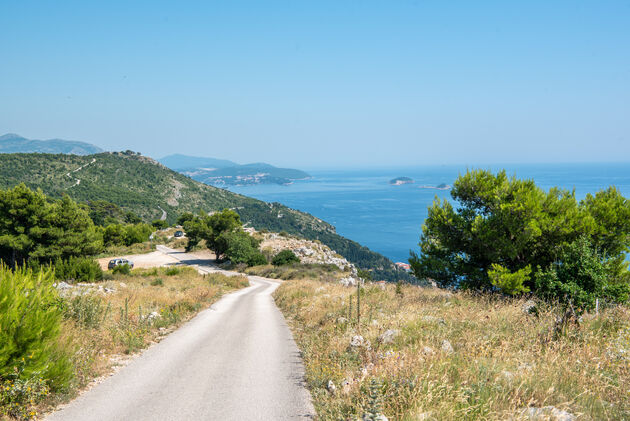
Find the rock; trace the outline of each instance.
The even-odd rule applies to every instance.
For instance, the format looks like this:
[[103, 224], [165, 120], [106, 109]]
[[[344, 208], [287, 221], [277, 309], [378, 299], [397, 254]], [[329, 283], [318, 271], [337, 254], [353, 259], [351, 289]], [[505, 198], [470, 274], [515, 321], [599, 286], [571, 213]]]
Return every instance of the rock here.
[[113, 288], [110, 288], [106, 287], [104, 288], [103, 289], [104, 293], [108, 294], [109, 293], [114, 293], [117, 291]]
[[338, 318], [337, 318], [336, 322], [338, 323], [336, 324], [346, 324], [348, 322], [347, 318], [346, 318], [342, 316]]
[[336, 391], [336, 387], [333, 381], [331, 380], [329, 380], [327, 385], [327, 389], [330, 393], [334, 394]]
[[424, 346], [422, 351], [424, 355], [429, 356], [436, 354], [434, 353], [436, 352], [432, 348], [428, 346]]
[[364, 339], [361, 335], [357, 335], [353, 336], [350, 342], [350, 346], [354, 348], [356, 348], [364, 346], [366, 341]]
[[576, 420], [576, 417], [566, 411], [558, 409], [552, 406], [541, 407], [543, 408], [531, 407], [525, 408], [519, 412], [519, 416], [532, 421], [544, 420], [559, 421], [572, 421]]
[[524, 303], [522, 307], [522, 311], [526, 314], [535, 314], [537, 309], [537, 305], [535, 301], [533, 300], [528, 300], [528, 301]]
[[386, 331], [378, 337], [379, 342], [384, 344], [388, 344], [393, 342], [396, 337], [399, 333], [399, 330], [389, 329]]
[[145, 316], [143, 316], [143, 319], [149, 321], [161, 318], [161, 316], [158, 312], [154, 311]]
[[344, 379], [341, 384], [342, 389], [342, 393], [346, 394], [350, 394], [352, 385], [351, 381]]
[[442, 318], [437, 317], [428, 315], [426, 316], [422, 316], [421, 319], [422, 321], [430, 323], [438, 323], [444, 325], [446, 324], [445, 320]]
[[127, 287], [126, 283], [122, 282], [119, 283], [119, 284], [121, 288], [125, 288]]
[[441, 344], [441, 350], [446, 353], [451, 354], [455, 351], [454, 350], [451, 344], [448, 340], [443, 340]]
[[432, 421], [437, 420], [431, 415], [433, 414], [429, 411], [430, 412], [424, 412], [416, 414], [415, 418], [412, 419], [415, 421]]
[[506, 370], [503, 370], [500, 375], [501, 377], [502, 378], [507, 381], [510, 382], [512, 381], [515, 375], [511, 372]]
[[352, 277], [345, 277], [347, 278], [343, 278], [339, 281], [341, 285], [346, 286], [356, 286], [358, 282], [358, 280]]
[[377, 414], [373, 419], [372, 415], [368, 414], [364, 414], [362, 420], [365, 421], [373, 421], [371, 420], [380, 421], [388, 421], [388, 419], [385, 415], [381, 414]]
[[62, 281], [55, 284], [55, 288], [58, 290], [66, 290], [74, 288], [73, 286], [63, 281]]

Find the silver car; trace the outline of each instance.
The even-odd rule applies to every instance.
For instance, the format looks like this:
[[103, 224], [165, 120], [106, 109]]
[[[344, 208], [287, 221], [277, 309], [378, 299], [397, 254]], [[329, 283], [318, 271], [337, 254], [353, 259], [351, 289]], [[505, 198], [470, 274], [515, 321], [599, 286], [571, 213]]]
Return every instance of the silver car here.
[[113, 259], [109, 261], [108, 265], [108, 269], [110, 270], [117, 266], [127, 265], [131, 268], [135, 267], [134, 266], [133, 262], [126, 259]]

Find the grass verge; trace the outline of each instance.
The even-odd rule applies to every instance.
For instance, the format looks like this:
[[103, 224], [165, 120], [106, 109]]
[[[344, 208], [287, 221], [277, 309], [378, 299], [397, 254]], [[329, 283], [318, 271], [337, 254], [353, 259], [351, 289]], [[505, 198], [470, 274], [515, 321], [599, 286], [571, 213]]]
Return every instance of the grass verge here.
[[[276, 301], [288, 320], [305, 361], [307, 381], [321, 420], [354, 420], [367, 414], [382, 413], [391, 420], [447, 420], [480, 419], [485, 420], [530, 419], [526, 408], [554, 407], [556, 415], [565, 410], [580, 420], [630, 420], [630, 310], [626, 307], [609, 308], [596, 315], [586, 315], [580, 326], [570, 326], [559, 339], [553, 340], [553, 328], [557, 314], [552, 308], [541, 307], [537, 317], [523, 311], [525, 300], [508, 299], [409, 286], [366, 285], [361, 296], [361, 323], [356, 322], [356, 289], [314, 281], [290, 281], [282, 284], [275, 293]], [[542, 419], [555, 419], [550, 409], [537, 411]]]
[[13, 382], [0, 385], [0, 397], [11, 403], [12, 407], [0, 408], [0, 419], [31, 419], [61, 403], [74, 397], [94, 379], [106, 374], [126, 360], [128, 355], [135, 353], [160, 340], [170, 332], [219, 299], [223, 294], [250, 285], [245, 277], [231, 277], [220, 274], [201, 275], [194, 269], [187, 267], [133, 269], [129, 275], [107, 273], [107, 281], [91, 284], [78, 284], [61, 291], [58, 304], [62, 309], [64, 316], [61, 328], [60, 342], [72, 355], [73, 379], [66, 390], [54, 394], [39, 385]]

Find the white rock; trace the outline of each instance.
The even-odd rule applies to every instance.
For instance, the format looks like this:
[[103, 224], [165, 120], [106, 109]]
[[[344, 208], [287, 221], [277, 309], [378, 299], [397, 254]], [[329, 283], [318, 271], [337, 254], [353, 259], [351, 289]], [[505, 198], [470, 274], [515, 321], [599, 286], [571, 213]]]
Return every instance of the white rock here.
[[399, 331], [394, 329], [389, 329], [380, 335], [378, 339], [380, 343], [387, 344], [392, 343], [396, 337], [399, 333]]
[[58, 290], [66, 290], [74, 288], [73, 286], [63, 281], [62, 281], [55, 284], [55, 288]]
[[451, 354], [455, 351], [454, 350], [451, 344], [448, 340], [443, 340], [441, 344], [441, 350], [446, 353]]
[[527, 314], [532, 314], [536, 309], [537, 305], [535, 301], [533, 300], [528, 300], [528, 301], [524, 303], [522, 307], [522, 311]]
[[430, 356], [435, 354], [435, 352], [432, 348], [428, 346], [424, 346], [422, 351], [424, 355]]
[[541, 407], [543, 408], [532, 407], [524, 408], [520, 413], [521, 416], [527, 417], [527, 419], [534, 421], [540, 420], [563, 421], [573, 421], [577, 418], [575, 416], [563, 410], [560, 410], [552, 406]]
[[366, 345], [366, 342], [364, 338], [360, 335], [357, 335], [353, 336], [350, 342], [350, 346], [354, 348], [362, 347]]
[[327, 385], [327, 389], [330, 393], [334, 394], [336, 391], [336, 387], [333, 381], [331, 380], [329, 380]]

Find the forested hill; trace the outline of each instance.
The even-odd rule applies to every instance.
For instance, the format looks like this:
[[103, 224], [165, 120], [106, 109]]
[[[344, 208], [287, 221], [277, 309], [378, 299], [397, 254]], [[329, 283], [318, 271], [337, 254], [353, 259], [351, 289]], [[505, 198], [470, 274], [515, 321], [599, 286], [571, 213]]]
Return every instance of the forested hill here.
[[80, 202], [103, 200], [113, 203], [140, 216], [147, 222], [161, 217], [166, 212], [168, 222], [172, 223], [184, 212], [210, 211], [233, 208], [241, 215], [242, 220], [255, 228], [300, 235], [308, 239], [320, 241], [362, 268], [372, 270], [374, 278], [394, 281], [407, 276], [395, 269], [389, 259], [337, 234], [333, 226], [309, 214], [291, 209], [278, 203], [270, 204], [198, 182], [167, 168], [153, 159], [130, 152], [122, 153], [102, 153], [88, 156], [41, 154], [0, 154], [0, 187], [4, 189], [23, 183], [32, 189], [41, 188], [44, 193], [54, 197], [60, 197], [65, 194]]

